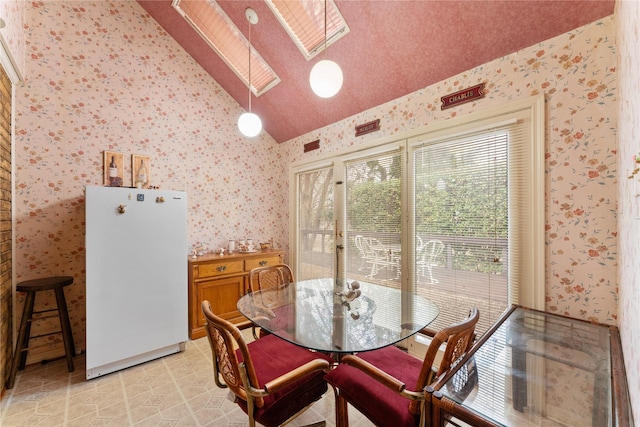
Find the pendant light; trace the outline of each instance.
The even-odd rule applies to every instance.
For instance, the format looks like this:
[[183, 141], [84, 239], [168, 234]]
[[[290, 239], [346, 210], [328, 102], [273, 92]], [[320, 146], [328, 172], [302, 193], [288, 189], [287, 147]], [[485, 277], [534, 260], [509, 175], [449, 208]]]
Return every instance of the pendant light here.
[[330, 98], [337, 94], [341, 89], [343, 82], [343, 74], [339, 65], [335, 62], [327, 59], [327, 4], [324, 0], [324, 29], [325, 33], [324, 44], [325, 59], [322, 60], [315, 64], [311, 71], [309, 79], [311, 87], [314, 93], [320, 97], [325, 98]]
[[255, 137], [262, 131], [262, 122], [258, 115], [251, 112], [251, 25], [256, 24], [258, 21], [257, 13], [251, 8], [247, 8], [245, 11], [245, 15], [249, 23], [249, 30], [248, 34], [249, 46], [249, 60], [248, 71], [249, 77], [248, 76], [249, 85], [249, 111], [242, 114], [238, 120], [238, 127], [241, 133], [247, 137]]

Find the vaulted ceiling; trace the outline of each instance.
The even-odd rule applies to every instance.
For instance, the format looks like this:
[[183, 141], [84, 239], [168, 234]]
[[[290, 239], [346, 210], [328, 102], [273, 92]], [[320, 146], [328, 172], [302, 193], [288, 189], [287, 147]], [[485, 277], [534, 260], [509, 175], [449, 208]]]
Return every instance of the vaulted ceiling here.
[[[553, 0], [468, 0], [464, 1], [400, 0], [334, 0], [350, 28], [348, 34], [328, 48], [328, 58], [340, 64], [344, 75], [344, 86], [335, 97], [327, 99], [317, 97], [310, 89], [308, 78], [312, 67], [324, 54], [307, 62], [264, 1], [218, 0], [222, 8], [246, 36], [249, 30], [244, 11], [249, 6], [258, 13], [259, 21], [251, 30], [251, 43], [280, 77], [282, 81], [272, 89], [252, 100], [252, 110], [262, 118], [264, 130], [278, 142], [283, 142], [417, 90], [482, 64], [566, 32], [614, 13], [614, 0]], [[248, 89], [208, 45], [174, 9], [170, 0], [138, 0], [139, 4], [244, 108], [248, 110]]]

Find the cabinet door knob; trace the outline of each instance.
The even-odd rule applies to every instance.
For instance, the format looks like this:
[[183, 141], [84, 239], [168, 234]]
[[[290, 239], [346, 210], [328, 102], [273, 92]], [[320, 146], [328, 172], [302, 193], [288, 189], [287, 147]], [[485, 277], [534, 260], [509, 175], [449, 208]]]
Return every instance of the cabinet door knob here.
[[222, 272], [226, 270], [226, 266], [222, 265], [222, 266], [217, 267], [217, 271]]
[[261, 266], [265, 266], [267, 263], [267, 261], [265, 260], [263, 260], [259, 262], [260, 267]]

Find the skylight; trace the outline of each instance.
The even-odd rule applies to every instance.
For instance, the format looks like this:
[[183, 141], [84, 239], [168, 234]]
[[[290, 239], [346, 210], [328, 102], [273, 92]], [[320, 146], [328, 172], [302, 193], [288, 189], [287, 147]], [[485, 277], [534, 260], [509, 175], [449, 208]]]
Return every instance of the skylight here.
[[[180, 14], [200, 35], [225, 62], [248, 87], [249, 85], [249, 42], [215, 0], [173, 0], [172, 5]], [[276, 74], [256, 50], [252, 46], [251, 53], [251, 91], [257, 96], [265, 92], [281, 81]]]
[[[265, 0], [266, 4], [270, 7], [284, 28], [301, 51], [307, 60], [309, 60], [325, 49], [325, 0], [300, 0], [296, 1], [288, 0]], [[327, 47], [348, 33], [350, 30], [344, 19], [333, 0], [326, 0], [326, 15], [327, 21], [326, 25]]]

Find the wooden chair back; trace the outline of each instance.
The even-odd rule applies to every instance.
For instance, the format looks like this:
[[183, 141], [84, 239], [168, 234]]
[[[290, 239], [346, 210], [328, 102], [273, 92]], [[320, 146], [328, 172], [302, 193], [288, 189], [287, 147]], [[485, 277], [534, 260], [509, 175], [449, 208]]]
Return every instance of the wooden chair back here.
[[[202, 310], [206, 320], [206, 330], [212, 352], [215, 383], [220, 387], [230, 389], [234, 396], [234, 400], [249, 417], [249, 427], [260, 425], [269, 427], [284, 426], [307, 409], [327, 392], [327, 384], [324, 377], [333, 362], [330, 357], [295, 345], [272, 335], [247, 343], [238, 327], [213, 313], [209, 301], [203, 300]], [[222, 376], [224, 384], [217, 377]], [[255, 358], [251, 358], [250, 351], [254, 354]], [[325, 423], [324, 422], [314, 424], [319, 426]]]
[[[479, 319], [479, 311], [475, 307], [471, 309], [469, 317], [462, 322], [446, 327], [435, 334], [427, 350], [416, 386], [415, 390], [421, 390], [455, 365], [470, 348], [473, 344], [475, 332], [475, 327]], [[446, 343], [446, 345], [442, 359], [436, 371], [433, 367], [435, 359], [443, 343]], [[420, 403], [416, 401], [411, 401], [409, 409], [414, 414], [420, 414]]]
[[251, 270], [249, 276], [250, 286], [251, 292], [253, 292], [265, 289], [282, 286], [294, 282], [294, 276], [290, 267], [286, 264], [275, 264], [270, 266], [258, 267]]
[[[247, 345], [240, 330], [233, 324], [212, 313], [210, 302], [205, 300], [202, 304], [202, 308], [206, 321], [206, 332], [213, 352], [214, 362], [214, 374], [217, 379], [219, 374], [227, 386], [236, 397], [245, 401], [249, 400], [242, 379], [239, 362], [234, 349], [239, 348], [242, 355], [249, 382], [252, 386], [258, 388], [259, 386], [253, 363], [251, 359]], [[264, 400], [260, 397], [253, 397], [254, 404], [258, 409], [264, 405]]]

